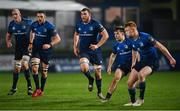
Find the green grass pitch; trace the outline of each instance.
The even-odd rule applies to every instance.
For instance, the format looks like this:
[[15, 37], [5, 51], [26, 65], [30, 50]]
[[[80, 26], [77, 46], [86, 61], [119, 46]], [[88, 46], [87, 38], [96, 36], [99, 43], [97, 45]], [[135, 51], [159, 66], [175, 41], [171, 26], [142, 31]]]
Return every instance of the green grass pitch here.
[[[12, 96], [8, 96], [7, 93], [11, 87], [12, 79], [12, 73], [4, 73], [0, 72], [0, 110], [39, 110], [43, 109], [52, 110], [57, 109], [66, 110], [64, 109], [71, 110], [154, 110], [152, 109], [161, 110], [175, 110], [180, 109], [180, 72], [156, 72], [152, 75], [147, 78], [147, 87], [145, 97], [145, 102], [142, 106], [138, 107], [126, 107], [122, 105], [130, 100], [129, 99], [126, 82], [128, 77], [123, 78], [119, 83], [117, 90], [114, 93], [111, 100], [107, 103], [101, 103], [99, 99], [97, 98], [96, 93], [96, 87], [95, 83], [93, 92], [88, 92], [87, 87], [87, 79], [80, 73], [74, 74], [64, 73], [60, 74], [56, 73], [49, 73], [46, 86], [44, 95], [41, 97], [33, 98], [27, 95], [27, 91], [26, 84], [23, 74], [21, 74], [18, 83], [18, 90], [16, 94]], [[114, 75], [107, 75], [107, 73], [103, 73], [103, 84], [102, 88], [104, 96], [106, 94], [108, 86], [112, 79]], [[34, 83], [32, 79], [32, 83], [34, 87]], [[137, 91], [137, 97], [139, 94], [137, 89]]]

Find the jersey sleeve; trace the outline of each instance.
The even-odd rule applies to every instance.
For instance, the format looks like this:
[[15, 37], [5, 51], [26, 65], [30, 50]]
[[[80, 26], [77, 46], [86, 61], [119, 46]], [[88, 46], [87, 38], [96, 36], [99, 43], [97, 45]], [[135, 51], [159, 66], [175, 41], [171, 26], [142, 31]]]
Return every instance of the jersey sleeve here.
[[34, 33], [35, 32], [34, 27], [34, 23], [32, 23], [30, 27], [30, 31], [32, 31]]
[[31, 26], [33, 22], [31, 21], [33, 20], [28, 20], [28, 25]]
[[57, 29], [56, 31], [55, 26], [53, 26], [49, 29], [49, 33], [52, 38], [54, 36], [57, 35]]
[[157, 40], [155, 40], [150, 34], [148, 37], [148, 43], [153, 46], [154, 46]]
[[27, 22], [27, 26], [26, 24], [27, 28], [28, 35], [29, 35], [31, 30], [32, 20], [29, 19]]
[[78, 26], [80, 25], [76, 24], [75, 27], [75, 32], [79, 33]]
[[8, 27], [8, 33], [11, 34], [12, 34], [12, 22], [11, 22]]
[[112, 53], [115, 54], [117, 54], [117, 47], [116, 49], [117, 45], [115, 44], [112, 49]]
[[97, 30], [99, 33], [103, 31], [104, 29], [103, 25], [101, 23], [97, 22], [96, 25]]

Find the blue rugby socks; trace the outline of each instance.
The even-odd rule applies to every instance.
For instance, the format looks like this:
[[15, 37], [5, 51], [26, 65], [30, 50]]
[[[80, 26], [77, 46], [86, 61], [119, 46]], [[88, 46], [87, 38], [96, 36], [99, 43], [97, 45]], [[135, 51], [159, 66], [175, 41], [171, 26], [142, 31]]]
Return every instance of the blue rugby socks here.
[[29, 69], [27, 69], [24, 71], [24, 75], [26, 79], [27, 83], [27, 87], [30, 88], [31, 87], [32, 88], [31, 82]]
[[39, 86], [39, 79], [38, 74], [33, 74], [33, 78], [35, 83], [36, 89], [37, 89], [41, 88]]
[[13, 72], [13, 82], [12, 89], [16, 89], [17, 88], [17, 84], [19, 76], [19, 73], [17, 73]]
[[92, 80], [93, 78], [90, 73], [90, 71], [85, 72], [84, 75], [89, 79], [87, 80]]
[[102, 79], [98, 79], [96, 76], [96, 84], [98, 92], [99, 93], [101, 93], [101, 91]]
[[140, 99], [142, 99], [143, 101], [145, 92], [146, 84], [145, 82], [141, 82], [139, 83], [140, 95]]
[[133, 103], [136, 101], [135, 98], [136, 91], [135, 93], [135, 88], [131, 88], [133, 89], [128, 89], [128, 90], [132, 104]]
[[45, 77], [41, 76], [41, 91], [44, 91], [45, 83], [46, 83], [47, 77]]

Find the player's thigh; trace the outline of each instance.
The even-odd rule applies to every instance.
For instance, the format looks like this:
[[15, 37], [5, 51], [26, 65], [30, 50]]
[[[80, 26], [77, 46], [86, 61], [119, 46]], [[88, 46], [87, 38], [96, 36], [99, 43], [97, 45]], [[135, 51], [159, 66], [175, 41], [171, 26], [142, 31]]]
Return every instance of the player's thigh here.
[[101, 79], [102, 77], [101, 73], [102, 71], [102, 66], [98, 64], [94, 64], [93, 67], [94, 65], [94, 69], [96, 78]]
[[128, 82], [129, 85], [133, 85], [138, 79], [138, 72], [134, 69], [132, 69], [129, 75]]
[[89, 59], [89, 55], [86, 53], [80, 53], [79, 56], [80, 56], [79, 60], [80, 68], [83, 70], [81, 71], [88, 70], [89, 70], [89, 61], [90, 63]]
[[143, 77], [144, 78], [151, 74], [153, 70], [152, 69], [150, 66], [146, 66], [140, 70], [139, 73], [140, 77]]
[[122, 77], [124, 73], [120, 68], [117, 68], [115, 72], [115, 76], [114, 77], [116, 80], [120, 80]]
[[22, 67], [24, 70], [29, 68], [29, 64], [30, 58], [28, 55], [23, 55], [22, 60]]

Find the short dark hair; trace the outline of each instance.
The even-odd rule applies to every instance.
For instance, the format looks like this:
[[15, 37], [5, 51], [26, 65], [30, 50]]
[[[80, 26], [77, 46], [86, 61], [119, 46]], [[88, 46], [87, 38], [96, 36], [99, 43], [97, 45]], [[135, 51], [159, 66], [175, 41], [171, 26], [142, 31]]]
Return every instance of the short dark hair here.
[[37, 13], [42, 13], [46, 15], [46, 12], [42, 10], [38, 10], [40, 11], [37, 11]]
[[134, 21], [130, 21], [126, 23], [124, 27], [129, 27], [127, 26], [132, 27], [136, 27], [137, 29], [137, 26], [135, 22]]
[[84, 8], [80, 11], [82, 12], [83, 11], [88, 11], [86, 12], [91, 13], [91, 10], [88, 8]]
[[119, 26], [115, 26], [114, 28], [114, 32], [115, 31], [121, 30], [119, 31], [124, 32], [124, 26], [120, 25]]

